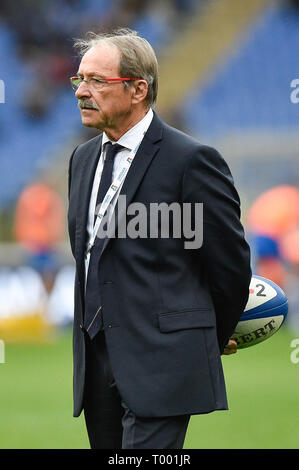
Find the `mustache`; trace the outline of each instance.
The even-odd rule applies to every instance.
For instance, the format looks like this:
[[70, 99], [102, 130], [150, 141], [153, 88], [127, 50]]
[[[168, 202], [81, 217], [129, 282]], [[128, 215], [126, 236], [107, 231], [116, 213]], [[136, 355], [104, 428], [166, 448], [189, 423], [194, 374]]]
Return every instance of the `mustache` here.
[[90, 100], [88, 99], [79, 99], [78, 101], [78, 105], [80, 109], [90, 109], [99, 110], [99, 107]]

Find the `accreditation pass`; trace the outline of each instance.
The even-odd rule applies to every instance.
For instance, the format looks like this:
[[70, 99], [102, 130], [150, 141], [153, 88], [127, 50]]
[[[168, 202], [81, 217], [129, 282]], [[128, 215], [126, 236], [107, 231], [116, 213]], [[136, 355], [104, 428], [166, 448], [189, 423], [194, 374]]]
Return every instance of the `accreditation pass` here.
[[121, 455], [116, 453], [112, 456], [108, 457], [108, 464], [113, 465], [131, 465], [137, 468], [145, 468], [147, 464], [158, 465], [174, 465], [180, 467], [191, 464], [191, 456], [187, 454], [154, 454], [143, 456], [133, 456]]

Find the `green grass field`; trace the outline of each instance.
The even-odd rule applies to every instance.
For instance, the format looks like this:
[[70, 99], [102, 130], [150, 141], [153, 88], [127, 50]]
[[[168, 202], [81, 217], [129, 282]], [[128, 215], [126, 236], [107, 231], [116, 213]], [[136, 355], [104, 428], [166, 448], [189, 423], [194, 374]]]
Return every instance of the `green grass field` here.
[[[246, 448], [275, 449], [299, 448], [299, 364], [293, 364], [290, 359], [290, 342], [297, 336], [284, 328], [265, 343], [240, 351], [236, 355], [224, 357], [223, 362], [227, 386], [230, 410], [192, 417], [185, 442], [185, 449], [215, 448], [230, 449]], [[89, 448], [83, 417], [72, 418], [72, 376], [71, 333], [64, 333], [47, 345], [5, 345], [5, 363], [0, 363], [0, 449], [80, 449]]]

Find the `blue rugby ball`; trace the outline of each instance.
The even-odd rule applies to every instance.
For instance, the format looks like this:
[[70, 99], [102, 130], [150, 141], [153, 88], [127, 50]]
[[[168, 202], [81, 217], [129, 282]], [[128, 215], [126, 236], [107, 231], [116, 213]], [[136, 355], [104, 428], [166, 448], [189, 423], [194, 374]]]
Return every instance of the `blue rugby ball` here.
[[251, 280], [249, 290], [249, 296], [247, 304], [239, 322], [232, 337], [238, 343], [238, 349], [241, 349], [253, 346], [266, 340], [278, 331], [284, 322], [288, 312], [288, 300], [283, 290], [273, 282], [263, 277], [254, 275]]

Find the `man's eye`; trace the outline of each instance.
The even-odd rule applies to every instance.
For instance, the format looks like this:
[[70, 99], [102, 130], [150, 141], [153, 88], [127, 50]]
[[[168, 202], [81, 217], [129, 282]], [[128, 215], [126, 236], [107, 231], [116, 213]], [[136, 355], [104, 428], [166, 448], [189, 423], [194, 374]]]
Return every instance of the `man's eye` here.
[[103, 80], [102, 79], [92, 78], [90, 80], [92, 84], [99, 84], [103, 83]]

